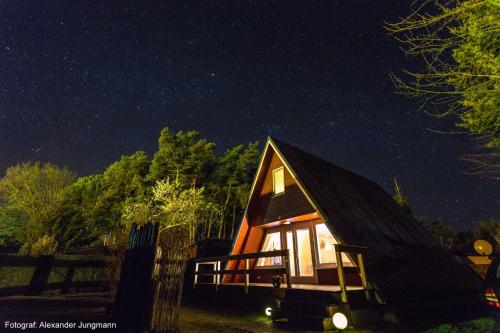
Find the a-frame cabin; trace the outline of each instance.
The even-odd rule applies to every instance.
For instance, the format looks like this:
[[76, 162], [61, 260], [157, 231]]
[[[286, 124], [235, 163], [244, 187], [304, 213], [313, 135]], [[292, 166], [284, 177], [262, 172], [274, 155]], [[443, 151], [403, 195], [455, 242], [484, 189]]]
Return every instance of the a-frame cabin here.
[[[470, 295], [480, 291], [482, 287], [479, 279], [432, 238], [415, 219], [376, 183], [276, 139], [268, 138], [264, 151], [250, 194], [245, 213], [231, 250], [231, 255], [217, 262], [214, 270], [219, 273], [214, 281], [218, 285], [248, 285], [271, 286], [272, 277], [286, 268], [291, 283], [281, 286], [290, 289], [319, 290], [347, 293], [351, 290], [362, 289], [369, 292], [366, 296], [384, 304]], [[288, 256], [260, 256], [268, 251], [288, 250]], [[342, 295], [342, 302], [348, 302], [347, 295]], [[208, 259], [199, 261], [207, 263], [212, 261]]]

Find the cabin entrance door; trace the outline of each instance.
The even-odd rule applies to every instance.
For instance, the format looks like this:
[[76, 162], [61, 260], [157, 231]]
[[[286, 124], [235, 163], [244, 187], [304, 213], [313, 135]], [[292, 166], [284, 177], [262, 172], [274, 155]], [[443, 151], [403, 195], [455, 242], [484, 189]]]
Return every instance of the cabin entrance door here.
[[301, 284], [317, 284], [317, 279], [315, 267], [315, 260], [312, 231], [309, 223], [303, 225], [299, 225], [292, 227], [285, 228], [281, 231], [286, 249], [289, 249], [290, 261], [290, 272], [292, 283]]

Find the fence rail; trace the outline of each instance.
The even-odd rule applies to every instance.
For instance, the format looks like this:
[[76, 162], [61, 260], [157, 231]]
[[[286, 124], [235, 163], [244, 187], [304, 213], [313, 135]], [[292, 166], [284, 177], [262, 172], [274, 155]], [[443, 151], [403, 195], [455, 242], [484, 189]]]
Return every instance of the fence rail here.
[[[245, 285], [245, 292], [248, 292], [250, 284], [250, 275], [255, 274], [269, 274], [282, 275], [285, 277], [287, 288], [292, 288], [290, 273], [289, 250], [276, 250], [274, 251], [252, 253], [248, 253], [237, 255], [221, 256], [195, 259], [194, 286], [193, 284], [194, 289], [198, 283], [198, 276], [213, 276], [213, 282], [217, 290], [222, 281], [225, 274], [243, 274], [245, 277], [244, 287]], [[278, 268], [254, 268], [250, 269], [250, 264], [249, 260], [253, 259], [266, 258], [269, 257], [282, 257], [284, 263], [284, 267]], [[241, 261], [244, 260], [244, 268], [227, 270], [228, 269], [222, 269], [222, 264], [231, 261]], [[213, 271], [205, 272], [199, 272], [200, 264], [213, 264]]]
[[[62, 292], [66, 292], [70, 289], [105, 289], [109, 286], [109, 282], [105, 280], [73, 281], [77, 268], [103, 268], [109, 266], [109, 261], [104, 259], [77, 259], [59, 258], [53, 255], [45, 255], [37, 257], [13, 255], [0, 255], [0, 271], [5, 267], [33, 267], [34, 269], [28, 285], [12, 286], [0, 288], [0, 296], [23, 295], [40, 295], [44, 291], [61, 289]], [[62, 282], [49, 282], [50, 275], [54, 268], [67, 268]]]

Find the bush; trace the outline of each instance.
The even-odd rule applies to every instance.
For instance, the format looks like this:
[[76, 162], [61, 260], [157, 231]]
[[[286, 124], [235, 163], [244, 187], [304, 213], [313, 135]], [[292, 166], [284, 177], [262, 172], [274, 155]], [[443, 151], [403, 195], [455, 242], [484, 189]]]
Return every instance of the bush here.
[[456, 325], [444, 324], [427, 331], [424, 333], [483, 333], [500, 332], [500, 326], [495, 319], [491, 318], [482, 318], [474, 320], [468, 322], [462, 323]]
[[26, 243], [20, 250], [20, 254], [37, 256], [44, 255], [52, 255], [56, 254], [57, 250], [57, 246], [58, 244], [54, 237], [46, 234], [38, 239], [35, 243], [31, 244]]

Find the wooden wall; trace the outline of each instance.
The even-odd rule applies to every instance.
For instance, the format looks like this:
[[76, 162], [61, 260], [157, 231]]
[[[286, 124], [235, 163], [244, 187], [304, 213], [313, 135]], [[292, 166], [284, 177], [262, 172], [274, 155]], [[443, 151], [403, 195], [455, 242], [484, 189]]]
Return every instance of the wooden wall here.
[[[268, 163], [266, 168], [263, 168], [261, 176], [262, 180], [260, 189], [256, 189], [257, 194], [253, 197], [253, 201], [249, 210], [250, 226], [257, 226], [306, 214], [311, 213], [315, 211], [301, 190], [293, 177], [283, 164], [277, 155], [273, 153]], [[285, 188], [285, 192], [276, 196], [273, 192], [273, 187], [272, 170], [284, 166]]]

